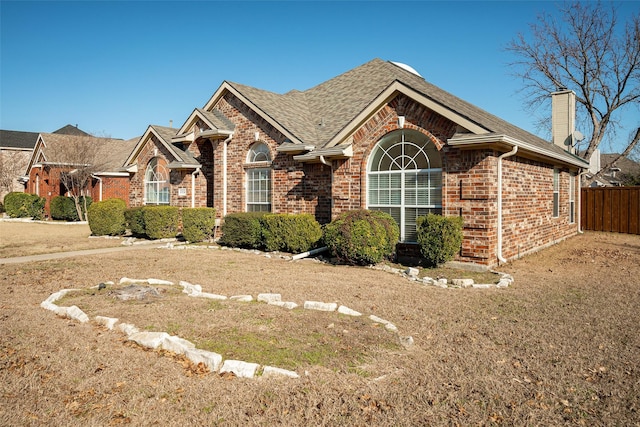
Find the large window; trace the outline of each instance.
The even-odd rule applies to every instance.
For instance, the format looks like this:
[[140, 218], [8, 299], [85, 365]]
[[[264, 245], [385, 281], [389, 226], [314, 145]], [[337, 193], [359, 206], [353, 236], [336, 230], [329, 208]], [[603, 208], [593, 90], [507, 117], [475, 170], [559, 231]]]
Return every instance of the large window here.
[[269, 148], [263, 143], [256, 143], [250, 149], [247, 158], [246, 174], [247, 178], [246, 210], [249, 212], [271, 212], [271, 158]]
[[553, 210], [552, 214], [554, 218], [559, 216], [559, 212], [560, 180], [560, 173], [559, 169], [555, 168], [554, 167], [553, 174]]
[[170, 190], [169, 171], [166, 165], [166, 160], [156, 157], [151, 160], [148, 165], [145, 174], [145, 205], [160, 205], [169, 204], [170, 200]]
[[390, 214], [398, 223], [401, 234], [401, 242], [416, 242], [416, 218], [430, 213], [442, 214], [442, 164], [440, 155], [435, 146], [425, 135], [413, 130], [398, 130], [388, 134], [380, 140], [370, 157], [368, 171], [368, 197], [367, 204], [369, 209], [382, 211]]

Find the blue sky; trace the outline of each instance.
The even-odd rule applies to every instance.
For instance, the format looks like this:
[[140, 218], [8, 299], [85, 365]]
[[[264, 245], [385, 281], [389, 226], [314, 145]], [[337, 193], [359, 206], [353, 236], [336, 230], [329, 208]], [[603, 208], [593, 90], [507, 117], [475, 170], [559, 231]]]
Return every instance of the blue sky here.
[[[142, 134], [149, 124], [180, 126], [196, 106], [201, 108], [225, 79], [278, 93], [307, 89], [375, 58], [406, 63], [416, 69], [426, 80], [529, 131], [547, 137], [535, 127], [536, 116], [523, 111], [522, 97], [517, 91], [522, 85], [507, 65], [513, 58], [503, 48], [519, 32], [525, 32], [538, 13], [557, 9], [553, 1], [440, 2], [436, 1], [279, 1], [198, 1], [194, 2], [100, 1], [1, 1], [0, 102], [0, 129], [51, 132], [69, 123], [94, 134], [128, 139]], [[621, 14], [639, 11], [640, 2], [621, 2]], [[629, 129], [640, 124], [636, 112], [623, 118]], [[543, 117], [549, 111], [539, 111], [535, 114]]]

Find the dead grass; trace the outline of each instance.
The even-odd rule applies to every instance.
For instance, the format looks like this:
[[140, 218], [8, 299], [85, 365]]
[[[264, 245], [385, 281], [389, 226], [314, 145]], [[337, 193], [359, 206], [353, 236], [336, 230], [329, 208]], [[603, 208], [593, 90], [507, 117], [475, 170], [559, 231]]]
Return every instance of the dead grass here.
[[[354, 426], [465, 425], [640, 425], [640, 336], [636, 320], [640, 301], [640, 241], [637, 236], [587, 233], [501, 268], [515, 277], [515, 284], [506, 289], [443, 289], [422, 286], [395, 275], [371, 269], [320, 264], [308, 260], [293, 262], [228, 251], [152, 249], [2, 267], [0, 281], [0, 425], [109, 425], [129, 423], [135, 425], [345, 425]], [[136, 278], [151, 277], [202, 284], [204, 291], [226, 295], [278, 292], [288, 301], [314, 300], [339, 303], [392, 321], [404, 335], [412, 335], [416, 345], [409, 350], [388, 348], [384, 340], [373, 334], [375, 351], [364, 345], [359, 348], [369, 356], [358, 365], [366, 371], [343, 369], [338, 361], [332, 368], [311, 362], [299, 366], [302, 378], [295, 380], [240, 379], [200, 373], [169, 356], [125, 343], [122, 334], [56, 317], [38, 306], [49, 294], [63, 288], [85, 288], [124, 276]], [[198, 316], [180, 301], [146, 306], [143, 310], [157, 310], [158, 321], [138, 321], [139, 325], [193, 332], [201, 330], [204, 338], [233, 325], [258, 337], [285, 339], [288, 333], [313, 336], [314, 327], [330, 348], [340, 328], [336, 318], [311, 318], [311, 312], [262, 312], [266, 305], [250, 304], [233, 313], [238, 304], [205, 306], [206, 315]], [[142, 314], [143, 308], [132, 305], [120, 315], [128, 319]], [[349, 344], [354, 334], [339, 336], [341, 345]], [[222, 334], [211, 342], [225, 341], [230, 336]], [[305, 327], [296, 332], [298, 322]]]

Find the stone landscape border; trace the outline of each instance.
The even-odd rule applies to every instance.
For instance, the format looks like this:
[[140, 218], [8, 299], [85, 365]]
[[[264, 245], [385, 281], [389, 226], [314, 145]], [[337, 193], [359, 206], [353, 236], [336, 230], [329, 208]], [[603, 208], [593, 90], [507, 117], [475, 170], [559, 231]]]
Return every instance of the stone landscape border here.
[[[265, 366], [255, 363], [229, 359], [223, 360], [223, 356], [217, 353], [196, 348], [195, 344], [178, 336], [171, 335], [166, 332], [141, 332], [135, 325], [127, 323], [119, 323], [119, 319], [105, 316], [94, 316], [94, 322], [111, 330], [116, 328], [126, 335], [128, 340], [132, 341], [145, 348], [166, 350], [184, 356], [196, 365], [202, 364], [212, 373], [231, 373], [240, 378], [269, 377], [283, 377], [295, 379], [300, 377], [297, 372], [271, 366]], [[64, 289], [52, 294], [40, 304], [42, 308], [52, 311], [58, 316], [72, 319], [82, 323], [88, 323], [91, 319], [76, 305], [65, 307], [54, 303], [72, 291], [81, 291], [81, 289]], [[254, 302], [253, 295], [235, 295], [230, 297], [201, 291], [203, 286], [180, 280], [179, 285], [187, 296], [219, 300], [225, 300], [241, 302]], [[336, 311], [340, 314], [357, 317], [363, 314], [346, 306], [318, 301], [305, 301], [302, 309], [330, 312]], [[398, 332], [398, 328], [391, 322], [371, 314], [367, 317], [374, 323], [383, 325], [387, 330], [396, 334], [401, 345], [407, 349], [414, 344], [412, 336], [401, 336]], [[300, 306], [296, 303], [291, 301], [283, 301], [280, 293], [262, 293], [257, 295], [257, 301], [288, 309], [294, 309]], [[174, 282], [157, 279], [132, 279], [124, 277], [118, 283], [123, 285], [175, 286]], [[101, 289], [115, 284], [112, 282], [106, 282], [89, 289]]]

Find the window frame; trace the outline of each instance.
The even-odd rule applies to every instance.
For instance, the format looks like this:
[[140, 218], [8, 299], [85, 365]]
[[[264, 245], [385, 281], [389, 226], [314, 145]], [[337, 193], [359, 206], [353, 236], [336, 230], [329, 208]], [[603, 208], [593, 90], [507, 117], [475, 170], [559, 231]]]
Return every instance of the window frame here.
[[570, 173], [569, 176], [569, 223], [573, 225], [576, 221], [575, 214], [576, 216], [575, 206], [576, 176], [578, 176], [574, 173]]
[[[170, 205], [171, 199], [170, 169], [167, 167], [167, 163], [165, 159], [156, 156], [151, 159], [147, 165], [145, 171], [143, 183], [144, 193], [144, 205], [155, 206], [161, 206]], [[148, 179], [152, 173], [152, 178], [166, 178], [164, 179]]]
[[263, 142], [257, 142], [250, 147], [247, 153], [245, 166], [245, 212], [272, 212], [272, 159], [270, 150], [267, 144]]
[[442, 158], [434, 143], [425, 135], [417, 131], [403, 129], [388, 133], [379, 140], [369, 156], [367, 168], [367, 208], [371, 210], [379, 210], [390, 214], [397, 221], [400, 231], [400, 241], [410, 243], [416, 241], [416, 228], [415, 219], [428, 213], [442, 214], [443, 177]]
[[553, 168], [553, 188], [552, 211], [552, 217], [557, 219], [560, 215], [560, 170], [557, 168]]

